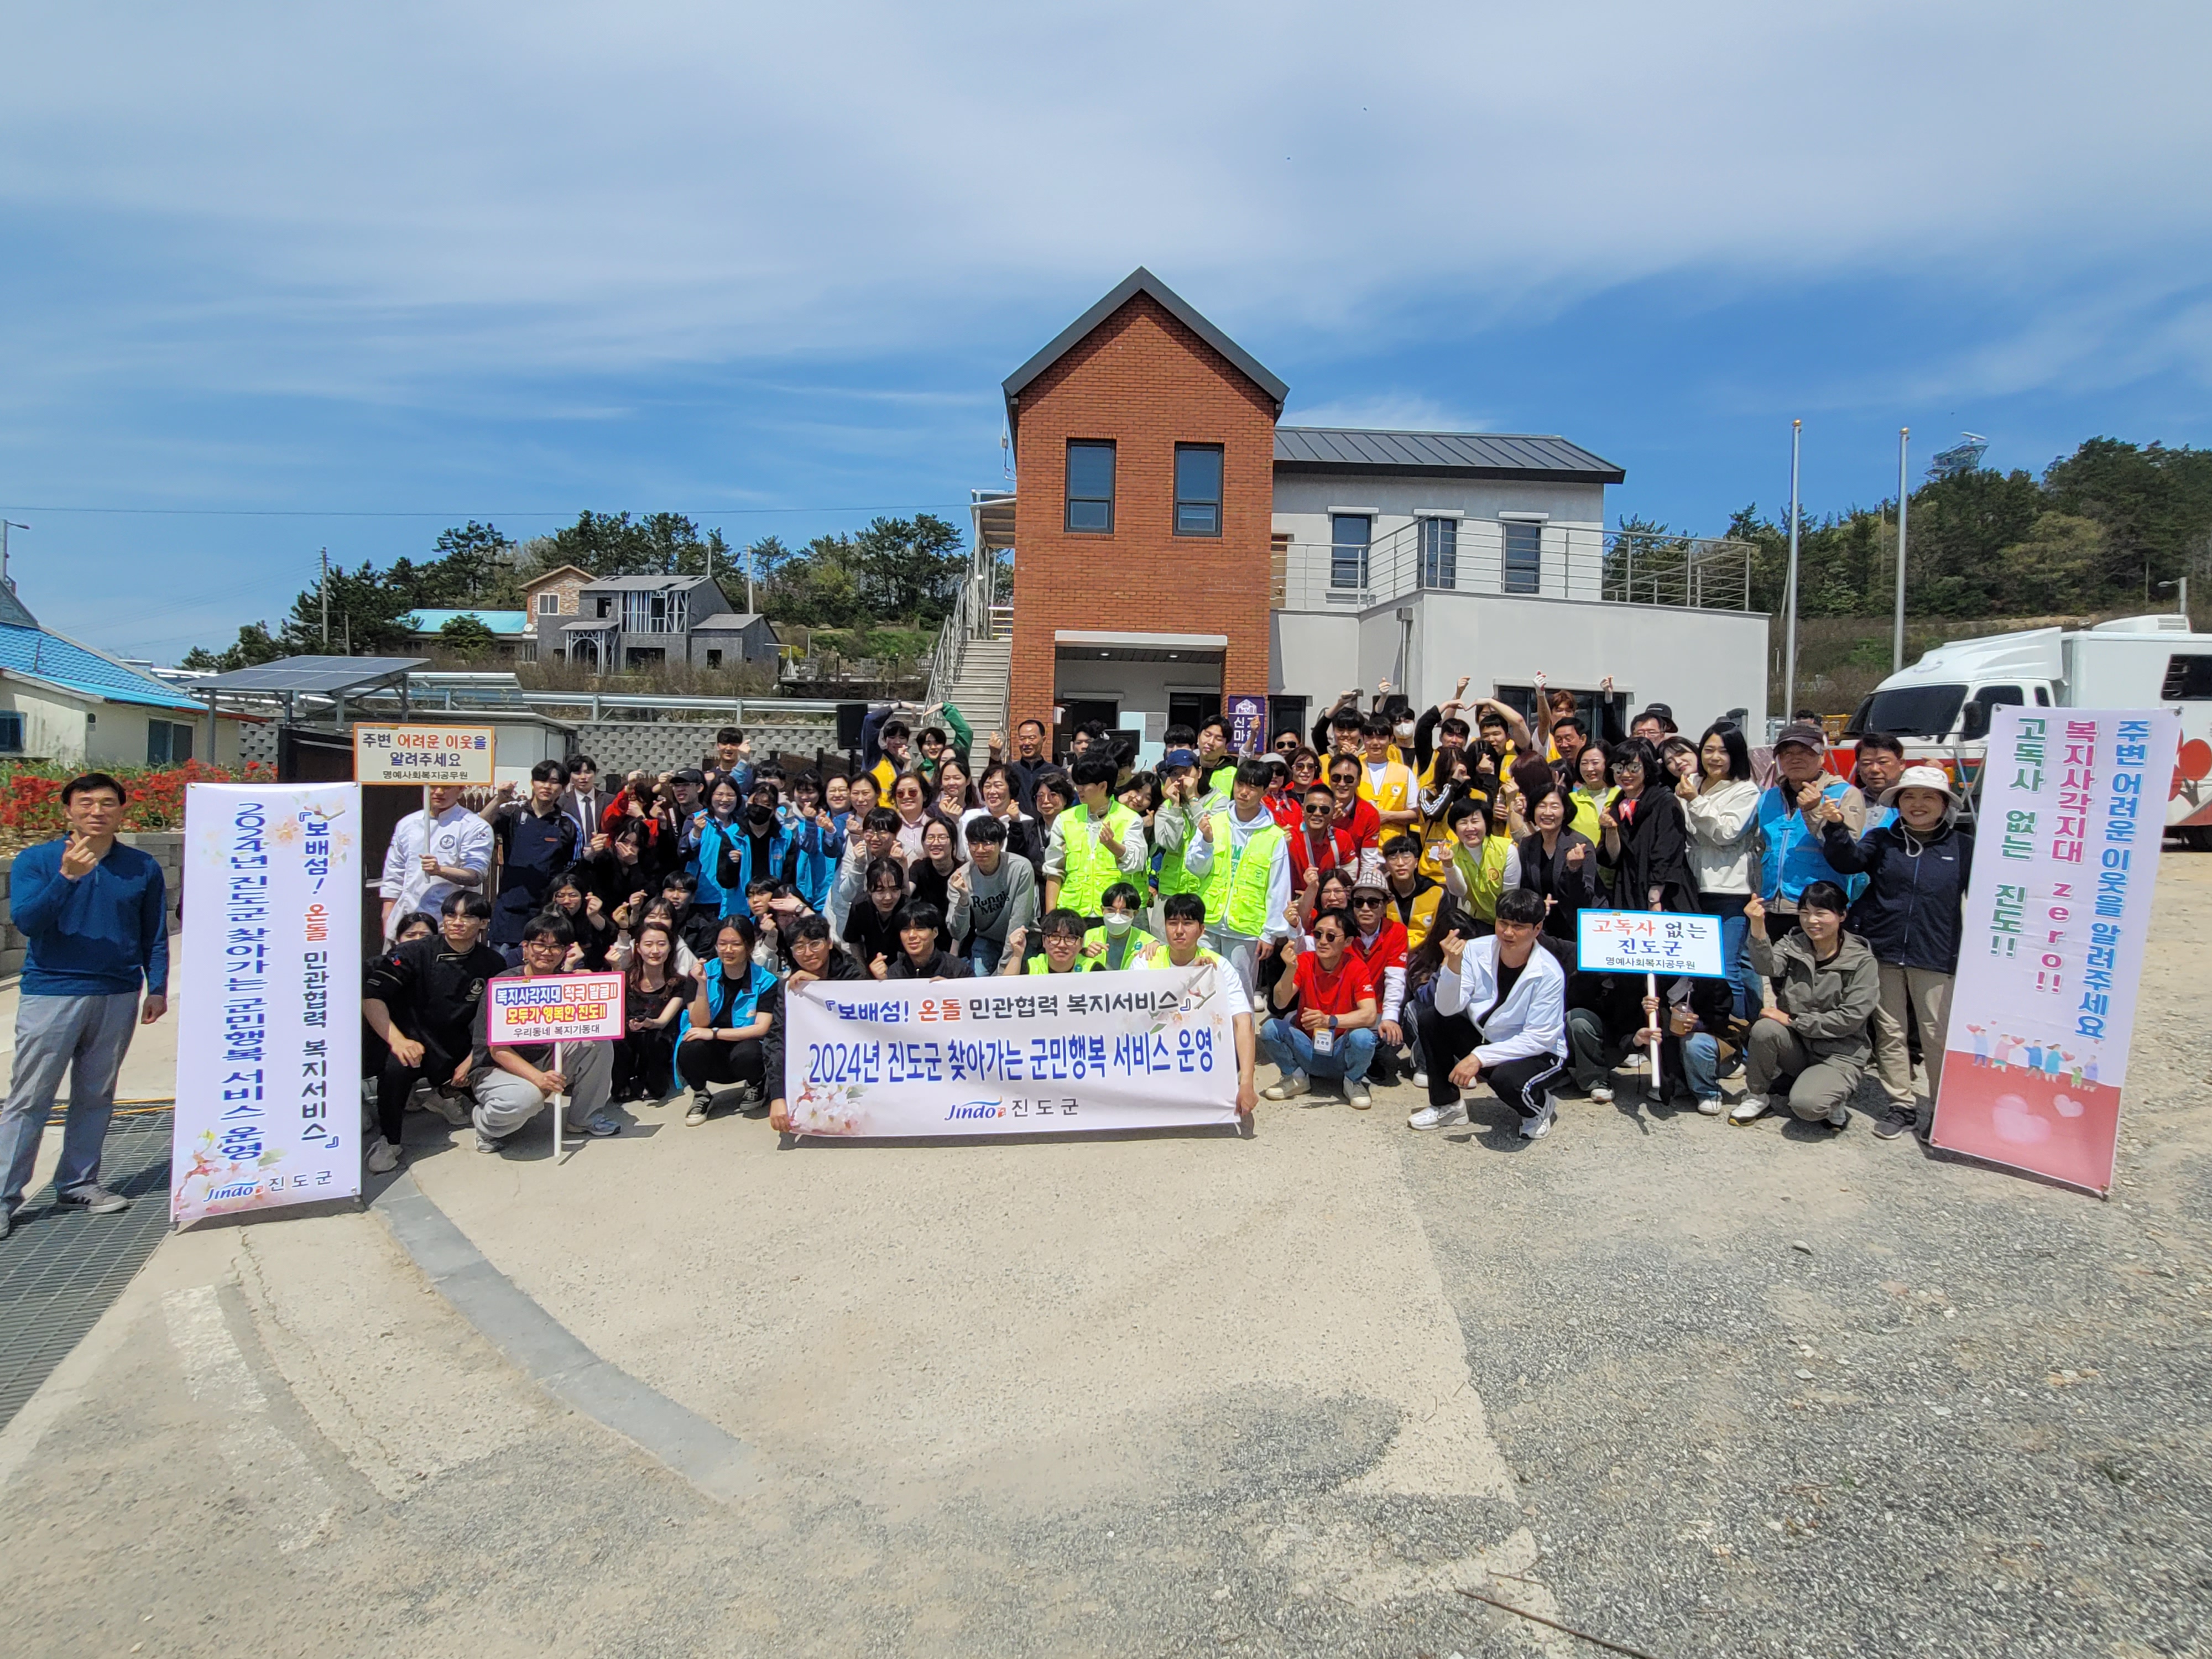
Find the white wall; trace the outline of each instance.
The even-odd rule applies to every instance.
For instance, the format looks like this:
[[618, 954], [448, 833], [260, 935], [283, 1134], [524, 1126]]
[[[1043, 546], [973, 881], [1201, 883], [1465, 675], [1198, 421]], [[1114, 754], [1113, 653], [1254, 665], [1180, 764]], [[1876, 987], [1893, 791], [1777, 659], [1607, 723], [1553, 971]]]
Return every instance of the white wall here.
[[1120, 726], [1155, 732], [1165, 725], [1170, 692], [1186, 692], [1218, 696], [1223, 692], [1221, 665], [1217, 661], [1142, 662], [1061, 655], [1055, 659], [1054, 702], [1081, 698], [1120, 697]]
[[1292, 609], [1316, 608], [1340, 602], [1328, 593], [1332, 507], [1372, 513], [1370, 587], [1379, 599], [1418, 586], [1417, 540], [1410, 528], [1418, 516], [1433, 511], [1458, 512], [1457, 585], [1462, 590], [1494, 593], [1502, 587], [1503, 548], [1502, 514], [1544, 514], [1542, 592], [1548, 597], [1595, 599], [1601, 573], [1604, 485], [1437, 478], [1409, 474], [1365, 477], [1279, 474], [1274, 483], [1273, 529], [1291, 538], [1286, 601]]

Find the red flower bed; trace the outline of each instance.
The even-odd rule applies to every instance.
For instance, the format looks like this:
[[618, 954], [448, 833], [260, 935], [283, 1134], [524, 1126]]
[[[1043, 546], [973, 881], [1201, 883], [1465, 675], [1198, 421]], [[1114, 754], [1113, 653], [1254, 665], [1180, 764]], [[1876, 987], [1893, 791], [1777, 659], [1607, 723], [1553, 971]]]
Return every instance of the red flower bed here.
[[[275, 768], [262, 763], [251, 763], [240, 771], [195, 761], [167, 769], [115, 769], [110, 773], [123, 783], [128, 793], [123, 828], [131, 830], [153, 831], [178, 830], [183, 826], [185, 789], [189, 783], [274, 780]], [[65, 823], [60, 797], [61, 787], [77, 772], [51, 767], [21, 767], [0, 775], [0, 836], [18, 846], [61, 834]]]

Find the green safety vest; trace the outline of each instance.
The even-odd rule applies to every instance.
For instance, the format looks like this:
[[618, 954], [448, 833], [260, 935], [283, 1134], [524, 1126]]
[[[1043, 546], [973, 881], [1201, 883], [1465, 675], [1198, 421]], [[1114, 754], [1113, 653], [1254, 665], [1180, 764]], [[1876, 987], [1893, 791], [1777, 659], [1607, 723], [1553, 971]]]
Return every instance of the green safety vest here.
[[[1190, 873], [1186, 867], [1186, 858], [1193, 841], [1196, 838], [1196, 824], [1203, 819], [1224, 817], [1226, 813], [1214, 807], [1211, 795], [1196, 801], [1185, 813], [1186, 830], [1184, 841], [1176, 851], [1163, 853], [1158, 878], [1158, 890], [1162, 898], [1184, 893], [1202, 893], [1206, 884], [1206, 878]], [[1219, 845], [1223, 830], [1216, 823], [1216, 843]]]
[[1467, 908], [1480, 920], [1494, 923], [1508, 855], [1514, 845], [1509, 836], [1492, 835], [1486, 836], [1479, 862], [1462, 843], [1455, 840], [1452, 855], [1468, 890]]
[[[1132, 926], [1127, 949], [1122, 966], [1125, 970], [1137, 965], [1135, 957], [1147, 946], [1157, 942], [1146, 930]], [[1112, 941], [1103, 926], [1087, 931], [1085, 945], [1097, 944], [1110, 952]], [[1109, 965], [1104, 957], [1095, 959], [1094, 964], [1099, 970], [1107, 970]]]
[[[1058, 906], [1087, 917], [1100, 914], [1104, 890], [1125, 878], [1114, 854], [1099, 846], [1091, 830], [1093, 821], [1088, 807], [1079, 804], [1065, 811], [1054, 823], [1061, 834], [1064, 860]], [[1131, 810], [1117, 802], [1109, 809], [1105, 822], [1115, 843], [1124, 843], [1128, 828], [1139, 821]]]
[[1234, 846], [1231, 815], [1225, 811], [1216, 816], [1213, 859], [1202, 891], [1208, 924], [1243, 937], [1256, 938], [1265, 932], [1269, 921], [1267, 908], [1272, 866], [1287, 843], [1284, 830], [1272, 822], [1248, 839], [1240, 853]]
[[[1040, 954], [1027, 960], [1024, 971], [1030, 975], [1050, 975], [1053, 971], [1048, 957]], [[1094, 971], [1097, 965], [1094, 960], [1079, 956], [1068, 972]]]

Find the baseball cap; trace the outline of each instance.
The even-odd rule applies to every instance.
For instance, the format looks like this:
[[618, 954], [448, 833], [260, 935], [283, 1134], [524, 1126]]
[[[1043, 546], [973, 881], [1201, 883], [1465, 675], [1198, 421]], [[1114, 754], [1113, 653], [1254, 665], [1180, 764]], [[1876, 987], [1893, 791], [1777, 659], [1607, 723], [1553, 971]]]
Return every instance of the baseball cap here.
[[1655, 702], [1638, 713], [1631, 722], [1632, 727], [1637, 723], [1647, 719], [1655, 719], [1671, 729], [1677, 726], [1669, 704]]
[[675, 771], [671, 775], [672, 781], [702, 785], [705, 781], [705, 774], [697, 768], [688, 768]]
[[1825, 732], [1820, 726], [1809, 722], [1794, 722], [1784, 726], [1776, 738], [1774, 747], [1778, 749], [1792, 744], [1802, 745], [1818, 751], [1825, 751], [1826, 745]]
[[1180, 748], [1166, 751], [1159, 763], [1164, 769], [1181, 768], [1195, 768], [1199, 763], [1199, 758], [1194, 750], [1186, 748]]

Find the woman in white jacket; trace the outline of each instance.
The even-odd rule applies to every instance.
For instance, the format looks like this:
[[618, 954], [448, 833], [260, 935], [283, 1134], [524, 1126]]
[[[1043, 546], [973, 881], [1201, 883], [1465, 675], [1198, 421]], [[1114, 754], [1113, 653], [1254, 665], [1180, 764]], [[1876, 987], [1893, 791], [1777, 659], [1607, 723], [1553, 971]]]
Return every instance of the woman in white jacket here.
[[1463, 1122], [1468, 1115], [1461, 1094], [1482, 1081], [1520, 1117], [1520, 1135], [1531, 1140], [1548, 1133], [1556, 1115], [1553, 1088], [1565, 1074], [1568, 1048], [1565, 1026], [1566, 978], [1556, 956], [1539, 945], [1547, 901], [1535, 892], [1515, 887], [1498, 896], [1494, 934], [1465, 943], [1455, 929], [1442, 943], [1445, 965], [1435, 981], [1435, 1003], [1417, 1002], [1421, 1048], [1427, 1071], [1430, 1104], [1409, 1115], [1409, 1127], [1425, 1130]]
[[1698, 775], [1682, 779], [1676, 787], [1691, 833], [1686, 858], [1705, 913], [1723, 919], [1722, 948], [1736, 988], [1739, 1016], [1749, 1018], [1763, 1000], [1758, 976], [1749, 965], [1744, 911], [1753, 887], [1755, 856], [1753, 834], [1760, 791], [1753, 779], [1747, 745], [1741, 732], [1731, 724], [1716, 722], [1699, 739]]

